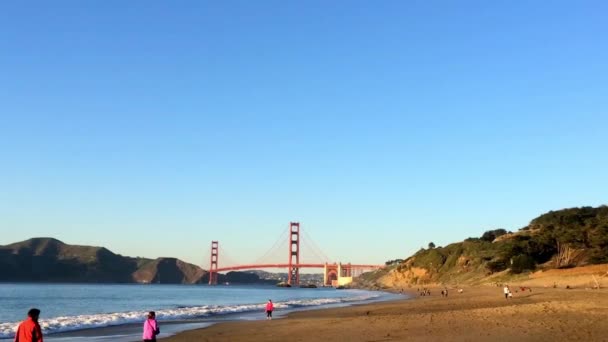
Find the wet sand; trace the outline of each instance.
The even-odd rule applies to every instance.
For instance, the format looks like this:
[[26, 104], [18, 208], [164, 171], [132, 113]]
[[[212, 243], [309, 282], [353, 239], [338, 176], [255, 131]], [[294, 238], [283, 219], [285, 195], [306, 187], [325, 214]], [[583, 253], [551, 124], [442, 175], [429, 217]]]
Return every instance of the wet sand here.
[[441, 289], [432, 289], [432, 296], [400, 301], [379, 303], [342, 308], [292, 313], [285, 319], [222, 323], [203, 329], [189, 331], [161, 340], [167, 342], [198, 341], [376, 341], [566, 341], [574, 340], [587, 341], [608, 341], [608, 290], [533, 288], [533, 292], [515, 293], [513, 299], [505, 300], [500, 287], [464, 288], [462, 295], [452, 288], [447, 299], [440, 296]]

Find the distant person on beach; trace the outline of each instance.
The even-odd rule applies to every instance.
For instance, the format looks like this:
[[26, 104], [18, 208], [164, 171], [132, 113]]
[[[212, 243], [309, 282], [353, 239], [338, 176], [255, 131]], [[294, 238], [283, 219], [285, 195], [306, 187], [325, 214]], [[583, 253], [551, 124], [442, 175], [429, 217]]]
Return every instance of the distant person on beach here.
[[267, 320], [271, 320], [272, 318], [272, 313], [274, 309], [274, 306], [271, 300], [269, 299], [265, 307], [265, 309], [267, 316]]
[[143, 329], [143, 342], [156, 342], [156, 337], [160, 332], [158, 324], [156, 320], [156, 316], [154, 311], [150, 311], [144, 324]]
[[20, 323], [17, 330], [15, 337], [14, 342], [43, 342], [43, 337], [40, 326], [38, 322], [40, 310], [35, 308], [32, 308], [27, 312], [28, 318]]
[[510, 295], [510, 290], [508, 285], [505, 285], [503, 289], [504, 295], [505, 295], [505, 299], [508, 299]]

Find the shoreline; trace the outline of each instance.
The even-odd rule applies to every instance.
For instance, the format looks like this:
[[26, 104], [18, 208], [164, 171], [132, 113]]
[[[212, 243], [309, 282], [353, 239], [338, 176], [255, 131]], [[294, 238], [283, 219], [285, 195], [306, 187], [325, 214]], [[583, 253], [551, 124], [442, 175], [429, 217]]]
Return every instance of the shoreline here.
[[439, 287], [431, 288], [432, 296], [419, 297], [409, 289], [410, 300], [397, 300], [348, 306], [340, 308], [326, 308], [290, 313], [284, 318], [270, 321], [262, 320], [221, 322], [205, 328], [185, 331], [159, 340], [167, 342], [200, 341], [283, 341], [288, 340], [307, 341], [332, 340], [365, 341], [446, 341], [475, 340], [492, 341], [539, 340], [550, 339], [558, 341], [570, 340], [605, 341], [608, 335], [608, 326], [604, 321], [608, 314], [608, 290], [533, 288], [532, 292], [515, 292], [513, 299], [504, 299], [502, 288], [491, 286], [464, 287], [462, 294], [451, 288], [447, 299], [441, 296]]
[[[118, 341], [123, 342], [140, 341], [137, 336], [141, 335], [141, 323], [129, 323], [88, 328], [77, 329], [49, 334], [45, 334], [45, 339], [52, 341], [78, 341], [84, 339], [95, 341]], [[265, 319], [265, 315], [260, 314], [257, 310], [252, 311], [248, 311], [228, 313], [196, 318], [182, 319], [167, 321], [160, 321], [161, 333], [158, 337], [160, 339], [166, 338], [184, 332], [230, 322], [238, 322], [257, 321]], [[293, 313], [336, 308], [354, 305], [363, 305], [368, 303], [392, 301], [396, 299], [400, 300], [403, 297], [393, 292], [385, 291], [376, 291], [360, 289], [352, 289], [375, 292], [379, 295], [373, 295], [371, 299], [367, 299], [362, 301], [350, 301], [314, 306], [297, 306], [286, 308], [281, 308], [275, 311], [275, 318], [279, 319]], [[0, 339], [8, 341], [13, 339]]]

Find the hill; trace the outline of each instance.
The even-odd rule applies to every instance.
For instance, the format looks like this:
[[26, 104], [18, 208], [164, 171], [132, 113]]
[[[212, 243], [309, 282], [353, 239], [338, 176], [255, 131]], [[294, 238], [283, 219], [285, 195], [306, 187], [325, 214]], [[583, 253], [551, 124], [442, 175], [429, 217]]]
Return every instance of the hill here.
[[121, 283], [133, 281], [131, 275], [144, 260], [140, 259], [124, 257], [113, 253], [106, 248], [100, 247], [69, 245], [52, 238], [33, 238], [28, 240], [0, 247], [0, 281], [35, 281], [58, 282], [116, 282]]
[[[359, 283], [368, 286], [396, 286], [438, 283], [445, 284], [476, 284], [498, 282], [517, 279], [522, 281], [539, 276], [532, 274], [554, 270], [562, 270], [577, 267], [589, 270], [590, 274], [602, 274], [606, 272], [604, 268], [590, 267], [594, 265], [608, 263], [608, 206], [573, 208], [549, 212], [532, 220], [529, 225], [514, 233], [501, 229], [488, 230], [479, 238], [471, 238], [443, 247], [435, 247], [433, 243], [406, 259], [388, 261], [386, 269], [371, 273], [362, 278]], [[553, 272], [553, 274], [568, 274], [568, 272]], [[593, 278], [589, 275], [585, 278], [588, 282]]]
[[[269, 282], [274, 282], [275, 284], [279, 282], [286, 282], [289, 275], [285, 272], [278, 272], [274, 273], [261, 270], [252, 270], [250, 271], [246, 271], [246, 273], [251, 273], [257, 275], [259, 278]], [[300, 273], [300, 284], [312, 284], [323, 285], [323, 273]]]
[[[73, 282], [96, 283], [152, 283], [175, 284], [192, 284], [208, 282], [208, 272], [197, 266], [175, 258], [161, 258], [153, 259], [128, 257], [116, 254], [104, 247], [70, 245], [53, 238], [33, 238], [28, 240], [7, 245], [0, 247], [0, 282]], [[225, 275], [221, 274], [219, 278], [219, 282], [248, 283], [264, 283], [257, 275], [240, 272], [231, 272]]]
[[175, 258], [159, 258], [154, 260], [149, 260], [143, 259], [139, 268], [132, 273], [133, 280], [140, 283], [168, 283], [177, 284], [181, 283], [186, 284], [191, 284], [204, 282], [203, 277], [208, 273], [196, 265], [190, 264]]

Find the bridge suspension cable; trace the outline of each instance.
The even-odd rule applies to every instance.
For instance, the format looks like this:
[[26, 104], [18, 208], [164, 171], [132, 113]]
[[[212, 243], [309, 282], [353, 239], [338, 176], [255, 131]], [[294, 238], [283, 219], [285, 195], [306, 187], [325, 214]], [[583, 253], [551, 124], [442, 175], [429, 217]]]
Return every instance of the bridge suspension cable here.
[[272, 255], [281, 249], [286, 244], [288, 236], [288, 231], [286, 228], [283, 232], [271, 247], [260, 257], [256, 260], [255, 264], [262, 264], [266, 262], [268, 257]]
[[228, 266], [238, 265], [239, 263], [237, 262], [233, 259], [231, 257], [221, 245], [219, 246], [220, 262], [218, 263], [220, 268]]
[[[322, 249], [318, 247], [318, 246], [308, 233], [304, 229], [303, 231], [305, 239], [303, 240], [303, 244], [309, 246], [317, 258], [323, 262], [331, 262], [331, 259], [324, 253]], [[310, 246], [308, 243], [308, 241], [310, 241]]]

